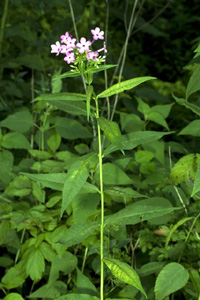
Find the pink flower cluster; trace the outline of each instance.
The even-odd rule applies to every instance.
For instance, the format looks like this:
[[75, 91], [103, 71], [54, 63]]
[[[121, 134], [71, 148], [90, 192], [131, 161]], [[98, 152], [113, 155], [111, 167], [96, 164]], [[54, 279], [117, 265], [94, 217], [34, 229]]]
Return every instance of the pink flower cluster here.
[[76, 43], [76, 38], [72, 38], [72, 34], [71, 36], [67, 31], [65, 35], [61, 35], [61, 43], [58, 41], [54, 44], [51, 45], [51, 53], [56, 53], [56, 55], [59, 55], [60, 53], [65, 54], [64, 60], [69, 64], [74, 61], [75, 61], [77, 55], [85, 53], [86, 54], [86, 58], [89, 62], [91, 60], [96, 61], [98, 56], [99, 56], [99, 52], [104, 51], [105, 54], [107, 51], [106, 46], [104, 41], [104, 47], [96, 51], [92, 51], [90, 48], [94, 41], [99, 40], [97, 39], [103, 40], [104, 38], [104, 31], [100, 31], [100, 27], [96, 27], [94, 30], [90, 30], [93, 36], [93, 40], [92, 41], [88, 40], [88, 42], [85, 37], [81, 37], [80, 42]]

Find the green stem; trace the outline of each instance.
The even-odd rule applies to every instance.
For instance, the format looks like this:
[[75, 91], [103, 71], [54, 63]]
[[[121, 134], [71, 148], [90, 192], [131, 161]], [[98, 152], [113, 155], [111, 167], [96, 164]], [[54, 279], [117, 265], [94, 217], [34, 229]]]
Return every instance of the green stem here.
[[[1, 20], [0, 36], [0, 60], [1, 62], [2, 54], [2, 50], [3, 42], [4, 32], [6, 20], [8, 12], [8, 6], [9, 0], [5, 0], [4, 8], [3, 13]], [[1, 67], [0, 70], [0, 80], [2, 79], [3, 73], [3, 67]]]
[[[100, 127], [97, 121], [98, 140], [99, 152], [99, 162], [100, 180], [100, 184], [101, 204], [101, 216], [100, 235], [100, 262], [101, 266], [100, 283], [100, 300], [103, 300], [104, 298], [104, 261], [103, 263], [104, 255], [104, 248], [103, 244], [104, 240], [104, 200], [103, 181], [102, 161], [103, 156], [102, 155], [101, 135], [100, 128]], [[98, 101], [95, 97], [96, 107], [96, 116], [98, 122], [99, 114]]]

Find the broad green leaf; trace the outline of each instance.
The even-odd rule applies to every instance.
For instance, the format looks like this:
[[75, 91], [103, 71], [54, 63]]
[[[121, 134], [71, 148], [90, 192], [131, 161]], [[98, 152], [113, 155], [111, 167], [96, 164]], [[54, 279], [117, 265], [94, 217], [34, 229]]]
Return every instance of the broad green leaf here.
[[197, 193], [200, 191], [200, 164], [198, 164], [197, 169], [197, 170], [194, 183], [192, 192], [191, 197], [192, 197]]
[[146, 116], [149, 114], [150, 110], [150, 106], [141, 99], [142, 98], [136, 97], [138, 104], [138, 108], [137, 106], [138, 111], [142, 113], [144, 116], [146, 120]]
[[59, 148], [61, 141], [61, 137], [55, 130], [53, 133], [47, 140], [48, 147], [54, 152]]
[[103, 98], [111, 96], [115, 94], [118, 94], [124, 91], [125, 90], [129, 90], [139, 85], [144, 82], [149, 81], [147, 80], [157, 79], [154, 77], [150, 77], [146, 76], [148, 77], [140, 77], [124, 81], [125, 82], [118, 83], [107, 89], [98, 95], [97, 94], [97, 98]]
[[138, 275], [141, 277], [145, 277], [153, 274], [156, 273], [156, 274], [161, 271], [161, 270], [165, 265], [167, 263], [163, 262], [150, 262], [144, 265], [138, 270], [137, 271]]
[[96, 67], [92, 67], [87, 70], [87, 73], [95, 73], [100, 72], [104, 70], [105, 70], [118, 66], [116, 65], [103, 65]]
[[46, 174], [36, 174], [26, 173], [22, 172], [22, 174], [35, 181], [37, 181], [41, 183], [46, 187], [48, 187], [52, 189], [59, 190], [61, 191], [63, 188], [64, 183], [66, 179], [67, 174], [62, 173]]
[[190, 154], [184, 156], [180, 159], [178, 161], [172, 168], [170, 176], [173, 182], [177, 184], [185, 181], [188, 175], [191, 180], [194, 180], [197, 169], [197, 167], [200, 162], [200, 154]]
[[187, 126], [183, 128], [179, 134], [180, 135], [189, 135], [193, 136], [198, 137], [200, 136], [200, 120], [194, 120], [190, 122]]
[[33, 102], [41, 100], [48, 101], [61, 101], [65, 102], [70, 101], [86, 101], [87, 98], [85, 94], [71, 93], [53, 93], [51, 94], [44, 94], [40, 96], [39, 96], [32, 101]]
[[189, 109], [195, 113], [199, 116], [200, 116], [200, 107], [195, 104], [191, 103], [190, 103], [186, 100], [185, 99], [176, 97], [174, 94], [172, 94], [176, 102], [181, 105], [184, 106]]
[[19, 261], [21, 262], [15, 265], [15, 266], [8, 269], [8, 270], [1, 280], [1, 282], [6, 288], [7, 289], [11, 289], [19, 287], [23, 284], [27, 276], [25, 272], [24, 261]]
[[73, 115], [87, 115], [86, 106], [85, 102], [77, 101], [70, 101], [52, 100], [48, 100], [47, 102], [51, 105], [55, 106], [62, 111], [69, 113]]
[[53, 258], [51, 267], [50, 271], [49, 280], [48, 282], [50, 285], [56, 281], [59, 277], [59, 272], [61, 271], [65, 274], [63, 275], [67, 275], [70, 273], [76, 268], [77, 264], [77, 260], [76, 256], [71, 253], [67, 251], [65, 251], [65, 253], [60, 258], [58, 255]]
[[141, 150], [137, 150], [139, 151], [135, 152], [135, 159], [137, 163], [141, 164], [150, 162], [155, 156], [151, 151]]
[[42, 242], [40, 246], [40, 250], [42, 254], [47, 261], [52, 262], [54, 258], [56, 255], [55, 251], [52, 248], [48, 243], [44, 242]]
[[35, 149], [27, 151], [32, 155], [30, 156], [32, 156], [38, 159], [39, 160], [45, 160], [51, 158], [53, 155], [46, 151], [38, 150]]
[[98, 122], [100, 126], [101, 130], [103, 130], [105, 135], [107, 139], [119, 149], [124, 155], [124, 152], [122, 148], [122, 143], [121, 139], [122, 139], [121, 133], [119, 127], [117, 123], [113, 121], [110, 121], [102, 117], [101, 116], [98, 120]]
[[33, 118], [29, 111], [20, 111], [22, 112], [17, 112], [8, 116], [6, 119], [0, 122], [0, 127], [5, 127], [11, 129], [9, 130], [17, 131], [23, 133], [29, 130], [31, 127], [33, 123]]
[[50, 284], [47, 284], [43, 285], [38, 289], [29, 295], [28, 297], [32, 299], [32, 298], [36, 298], [38, 300], [39, 298], [46, 299], [52, 299], [54, 300], [58, 298], [56, 297], [60, 297], [61, 294], [65, 294], [67, 289], [66, 284], [62, 281], [57, 281]]
[[[105, 225], [108, 224], [117, 223], [115, 224], [133, 225], [141, 222], [142, 221], [148, 220], [171, 213], [175, 210], [178, 210], [182, 208], [170, 207], [166, 208], [166, 206], [170, 204], [170, 203], [167, 199], [159, 197], [155, 197], [145, 200], [140, 200], [134, 203], [129, 205], [125, 208], [121, 210], [116, 213], [105, 218]], [[164, 207], [163, 202], [167, 204]]]
[[195, 93], [195, 92], [200, 90], [200, 75], [199, 77], [200, 71], [200, 66], [198, 65], [191, 77], [187, 86], [186, 93], [186, 99], [188, 99], [191, 94]]
[[93, 283], [91, 282], [89, 278], [82, 273], [78, 268], [77, 270], [77, 293], [80, 294], [85, 294], [93, 296], [98, 296], [97, 290]]
[[9, 133], [3, 136], [1, 144], [1, 146], [6, 148], [9, 149], [25, 149], [27, 150], [31, 149], [31, 146], [28, 140], [22, 133], [18, 132], [11, 132], [13, 133]]
[[12, 173], [14, 160], [14, 156], [13, 156], [12, 152], [6, 150], [2, 150], [0, 153], [0, 180], [6, 187], [13, 177]]
[[[113, 164], [109, 163], [105, 163], [104, 165], [103, 163], [103, 180], [104, 184], [109, 185], [124, 185], [131, 184], [134, 182], [126, 175], [127, 174], [123, 171], [117, 166]], [[95, 178], [98, 182], [99, 180], [99, 168], [98, 170], [95, 174]]]
[[42, 275], [45, 269], [45, 264], [44, 257], [41, 252], [39, 248], [35, 248], [31, 253], [28, 258], [27, 260], [26, 267], [26, 271], [27, 275], [29, 275], [34, 282], [35, 280], [35, 282], [41, 279], [42, 277]]
[[63, 235], [59, 240], [58, 242], [64, 245], [69, 247], [80, 243], [89, 236], [92, 235], [94, 231], [98, 229], [99, 225], [96, 223], [92, 221], [89, 222], [79, 223], [71, 226]]
[[107, 194], [115, 196], [131, 197], [134, 198], [148, 198], [148, 196], [147, 195], [143, 195], [137, 192], [130, 188], [116, 187], [118, 186], [114, 187], [110, 189], [106, 189], [103, 191]]
[[72, 203], [73, 215], [73, 220], [75, 224], [80, 222], [84, 222], [87, 221], [88, 218], [96, 213], [97, 205], [99, 204], [100, 200], [100, 194], [94, 194], [88, 195], [88, 193], [84, 194], [80, 194], [76, 197]]
[[169, 130], [168, 124], [167, 123], [164, 118], [160, 112], [152, 111], [151, 110], [147, 117], [147, 120], [152, 121], [162, 126], [168, 130]]
[[55, 299], [56, 300], [99, 300], [99, 298], [97, 298], [97, 297], [86, 294], [76, 294], [70, 293], [68, 294]]
[[[125, 150], [131, 150], [135, 148], [140, 145], [155, 141], [161, 138], [165, 135], [172, 133], [173, 132], [166, 132], [146, 131], [138, 131], [136, 132], [132, 132], [128, 134], [124, 135], [122, 135], [122, 148]], [[118, 148], [114, 145], [109, 145], [104, 151], [104, 156], [106, 156], [114, 151], [118, 150]]]
[[74, 199], [79, 193], [83, 187], [89, 175], [89, 172], [88, 165], [93, 157], [94, 159], [94, 153], [83, 160], [79, 160], [72, 164], [67, 174], [63, 189], [63, 197], [61, 211], [61, 217], [67, 207]]
[[190, 270], [189, 271], [190, 278], [192, 282], [195, 289], [200, 296], [200, 277], [199, 272], [193, 269], [192, 269]]
[[72, 140], [80, 138], [91, 138], [92, 136], [91, 132], [84, 126], [81, 123], [74, 119], [72, 119], [65, 117], [57, 117], [56, 119], [55, 126], [56, 130], [60, 136], [67, 139]]
[[120, 261], [116, 259], [105, 258], [104, 261], [108, 267], [111, 271], [113, 275], [124, 282], [133, 286], [143, 293], [147, 299], [147, 297], [146, 294], [141, 284], [140, 279], [138, 275], [134, 269], [126, 263]]
[[10, 293], [6, 295], [3, 299], [4, 300], [24, 300], [24, 299], [20, 294], [16, 293]]
[[189, 275], [187, 270], [180, 264], [173, 262], [167, 265], [162, 269], [157, 278], [155, 286], [155, 292], [156, 300], [162, 300], [166, 297], [185, 286], [189, 278]]
[[79, 71], [71, 71], [64, 73], [54, 78], [55, 81], [57, 78], [62, 79], [72, 77], [76, 77], [81, 75]]
[[182, 225], [189, 220], [194, 219], [194, 217], [189, 217], [182, 219], [175, 224], [170, 230], [167, 236], [166, 242], [165, 243], [165, 247], [167, 247], [170, 241], [171, 237], [176, 230]]
[[59, 77], [61, 73], [61, 69], [62, 71], [61, 67], [59, 70], [55, 71], [55, 72], [52, 77], [51, 80], [52, 93], [60, 93], [62, 89], [62, 79], [60, 78]]
[[156, 112], [160, 113], [163, 117], [165, 119], [167, 118], [173, 105], [175, 104], [173, 102], [172, 104], [160, 105], [156, 105], [152, 107], [151, 106], [150, 112]]

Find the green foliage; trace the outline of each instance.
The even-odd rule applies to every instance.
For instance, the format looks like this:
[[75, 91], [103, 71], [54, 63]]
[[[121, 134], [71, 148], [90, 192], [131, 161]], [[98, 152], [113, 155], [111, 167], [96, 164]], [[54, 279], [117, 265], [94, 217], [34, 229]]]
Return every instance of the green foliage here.
[[[136, 7], [130, 34], [128, 29], [135, 1], [124, 2], [119, 0], [107, 1], [35, 1], [31, 2], [23, 0], [13, 1], [3, 0], [0, 4], [2, 14], [0, 33], [0, 221], [0, 267], [1, 271], [0, 298], [6, 300], [40, 299], [73, 300], [135, 300], [200, 299], [200, 258], [199, 238], [200, 230], [199, 211], [200, 207], [199, 100], [200, 83], [199, 78], [199, 33], [195, 26], [199, 4], [198, 0], [192, 2], [147, 0], [147, 6]], [[107, 47], [106, 64], [69, 72], [70, 67], [50, 54], [50, 45], [67, 31], [72, 35], [76, 32], [69, 3], [71, 3], [79, 37], [86, 36], [94, 28], [98, 26], [105, 31]], [[107, 12], [108, 23], [104, 24]], [[196, 55], [192, 60], [193, 49]], [[168, 22], [169, 12], [172, 18]]]

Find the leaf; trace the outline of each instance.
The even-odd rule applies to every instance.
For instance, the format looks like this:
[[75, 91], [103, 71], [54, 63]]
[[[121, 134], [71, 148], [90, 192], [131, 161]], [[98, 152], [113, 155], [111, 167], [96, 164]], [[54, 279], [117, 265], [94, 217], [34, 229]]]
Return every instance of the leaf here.
[[[134, 182], [126, 175], [127, 174], [123, 171], [117, 166], [113, 164], [109, 163], [105, 163], [104, 165], [103, 163], [103, 180], [104, 184], [109, 185], [124, 185], [131, 184]], [[95, 174], [95, 178], [98, 182], [99, 180], [99, 168], [98, 170]]]
[[[170, 207], [166, 208], [167, 205], [169, 206], [170, 202], [167, 199], [159, 197], [155, 197], [145, 200], [140, 200], [134, 203], [129, 205], [125, 208], [121, 210], [116, 213], [105, 218], [105, 225], [114, 223], [124, 225], [133, 225], [141, 222], [142, 221], [149, 220], [156, 217], [163, 216], [175, 210], [179, 210], [182, 208]], [[166, 205], [163, 205], [164, 202]]]
[[150, 111], [150, 112], [147, 117], [147, 121], [148, 120], [152, 121], [162, 126], [168, 130], [169, 130], [168, 124], [167, 123], [161, 113], [159, 112], [154, 111]]
[[52, 189], [59, 190], [61, 191], [63, 188], [64, 183], [67, 175], [63, 173], [42, 174], [34, 174], [22, 172], [21, 174], [22, 174], [35, 181], [37, 181], [41, 183], [46, 187], [48, 187]]
[[81, 123], [74, 119], [72, 119], [65, 117], [57, 117], [55, 122], [55, 126], [56, 130], [60, 136], [67, 139], [72, 140], [80, 138], [91, 138], [92, 136], [91, 132], [84, 126]]
[[182, 98], [178, 98], [173, 94], [172, 94], [176, 102], [181, 105], [184, 106], [189, 109], [195, 113], [199, 116], [200, 116], [200, 107], [192, 103], [190, 103], [186, 100]]
[[91, 221], [90, 222], [86, 222], [82, 223], [81, 222], [71, 226], [58, 241], [58, 243], [60, 243], [64, 245], [69, 247], [80, 243], [89, 236], [92, 235], [95, 230], [98, 229], [99, 225], [95, 222]]
[[53, 258], [50, 271], [49, 280], [48, 282], [50, 286], [51, 285], [59, 278], [59, 272], [61, 271], [66, 275], [70, 274], [76, 267], [77, 265], [77, 260], [76, 256], [71, 253], [67, 251], [65, 251], [65, 253], [60, 258], [58, 255]]
[[143, 195], [137, 192], [130, 188], [116, 187], [118, 186], [114, 187], [110, 189], [105, 189], [104, 191], [105, 193], [110, 195], [126, 197], [139, 198], [148, 198], [148, 196], [147, 195]]
[[44, 257], [41, 252], [39, 248], [35, 248], [31, 253], [28, 258], [27, 261], [26, 265], [26, 269], [27, 275], [30, 275], [31, 279], [35, 282], [42, 278], [42, 275], [45, 269], [45, 264]]
[[56, 77], [52, 80], [55, 80], [59, 78], [60, 79], [62, 79], [72, 77], [76, 77], [81, 75], [79, 71], [71, 71], [64, 73], [58, 76], [54, 76]]
[[173, 262], [168, 264], [162, 269], [157, 278], [155, 286], [155, 292], [156, 300], [162, 300], [166, 297], [185, 286], [189, 278], [189, 275], [187, 270], [181, 265]]
[[111, 96], [115, 94], [118, 94], [124, 91], [125, 90], [129, 90], [139, 85], [140, 84], [149, 80], [156, 79], [155, 77], [139, 77], [137, 78], [136, 78], [124, 81], [125, 82], [118, 83], [107, 89], [98, 95], [97, 94], [97, 98], [103, 98]]
[[51, 284], [47, 284], [43, 285], [35, 291], [28, 296], [30, 298], [34, 298], [39, 299], [37, 298], [48, 299], [52, 299], [54, 300], [62, 294], [65, 294], [67, 289], [66, 284], [62, 281], [56, 281]]
[[78, 268], [77, 270], [77, 293], [80, 294], [85, 294], [93, 296], [98, 296], [97, 290], [93, 283], [91, 282], [89, 278], [82, 273]]
[[200, 164], [198, 164], [197, 169], [197, 170], [194, 183], [191, 196], [192, 197], [197, 193], [200, 191]]
[[77, 161], [73, 163], [68, 172], [66, 178], [63, 189], [63, 197], [61, 211], [61, 216], [62, 216], [65, 210], [70, 203], [71, 203], [81, 190], [85, 183], [89, 175], [88, 165], [91, 159], [93, 159], [96, 155], [92, 154], [86, 159]]
[[153, 274], [156, 273], [156, 274], [161, 271], [161, 270], [165, 265], [167, 263], [163, 262], [150, 262], [144, 265], [138, 270], [137, 269], [137, 273], [138, 273], [140, 277], [145, 277]]
[[86, 103], [87, 109], [87, 121], [89, 121], [90, 111], [90, 103], [93, 91], [93, 86], [90, 85], [86, 87], [86, 93], [87, 99]]
[[59, 109], [63, 111], [71, 114], [72, 115], [81, 115], [85, 116], [87, 115], [86, 106], [84, 102], [78, 101], [70, 101], [52, 100], [48, 100], [47, 102], [52, 105], [57, 107]]
[[113, 275], [124, 282], [133, 286], [143, 293], [147, 299], [147, 297], [146, 294], [142, 286], [138, 275], [132, 267], [125, 263], [115, 259], [106, 258], [104, 261], [108, 267], [111, 271]]
[[20, 294], [16, 293], [10, 293], [6, 295], [3, 299], [4, 300], [24, 300], [24, 299]]
[[105, 70], [118, 66], [116, 65], [103, 65], [96, 67], [92, 67], [87, 70], [87, 73], [95, 73], [100, 72], [104, 70]]
[[[155, 141], [161, 138], [165, 135], [171, 134], [173, 132], [166, 132], [146, 131], [138, 131], [136, 132], [132, 132], [128, 134], [124, 135], [122, 135], [122, 148], [125, 150], [131, 150], [135, 148], [140, 145]], [[114, 145], [109, 145], [104, 151], [104, 156], [106, 156], [114, 151], [116, 151], [118, 148]]]
[[33, 102], [41, 100], [48, 101], [66, 101], [86, 101], [87, 98], [85, 94], [71, 93], [53, 93], [49, 94], [44, 94], [39, 96], [32, 101]]
[[13, 267], [9, 268], [5, 275], [2, 277], [1, 282], [6, 288], [7, 289], [11, 289], [19, 287], [23, 284], [27, 276], [25, 273], [24, 266], [24, 261], [21, 261], [21, 262], [17, 264]]
[[31, 127], [33, 123], [33, 118], [29, 111], [20, 111], [22, 112], [17, 112], [8, 116], [7, 118], [0, 122], [0, 126], [3, 127], [9, 128], [10, 130], [17, 131], [23, 133], [29, 130]]
[[185, 128], [183, 128], [179, 134], [180, 135], [189, 135], [193, 136], [198, 137], [200, 136], [200, 120], [195, 120], [191, 121]]
[[1, 180], [6, 187], [13, 177], [12, 173], [13, 167], [14, 158], [13, 154], [9, 151], [5, 150], [2, 150], [0, 153], [0, 182]]
[[9, 149], [24, 149], [28, 150], [31, 149], [31, 146], [28, 140], [22, 133], [18, 132], [11, 132], [13, 133], [9, 133], [5, 135], [4, 134], [1, 144], [1, 146], [6, 148]]
[[122, 139], [121, 133], [118, 125], [116, 122], [110, 121], [102, 117], [101, 116], [98, 120], [99, 125], [101, 129], [102, 130], [103, 130], [105, 135], [107, 139], [119, 149], [124, 155], [124, 152], [122, 148], [122, 143], [121, 139]]
[[189, 217], [182, 219], [175, 224], [170, 230], [167, 236], [167, 238], [165, 243], [165, 247], [166, 249], [170, 241], [172, 234], [182, 225], [189, 220], [194, 219], [194, 217]]
[[66, 295], [55, 299], [56, 300], [99, 300], [99, 298], [97, 298], [97, 297], [86, 294], [75, 294], [71, 293]]
[[187, 86], [186, 93], [186, 99], [188, 99], [191, 94], [195, 93], [195, 92], [200, 90], [200, 75], [199, 77], [200, 71], [200, 66], [197, 66], [197, 67], [191, 77]]
[[61, 141], [61, 137], [55, 130], [53, 133], [47, 140], [48, 147], [54, 152], [57, 152], [55, 151], [59, 148]]
[[187, 176], [192, 180], [194, 180], [197, 169], [197, 167], [200, 162], [200, 154], [188, 154], [190, 155], [186, 155], [179, 159], [177, 163], [172, 168], [170, 176], [173, 182], [177, 184], [185, 181]]

